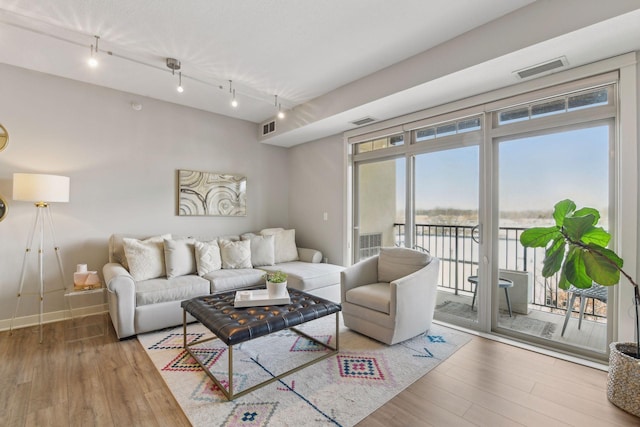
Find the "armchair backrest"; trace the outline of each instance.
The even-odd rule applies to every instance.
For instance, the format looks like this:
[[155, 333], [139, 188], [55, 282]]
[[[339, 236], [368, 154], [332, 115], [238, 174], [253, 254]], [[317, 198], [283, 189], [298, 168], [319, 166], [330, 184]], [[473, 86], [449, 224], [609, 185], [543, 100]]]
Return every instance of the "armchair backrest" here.
[[407, 248], [397, 247], [382, 247], [378, 259], [378, 280], [382, 282], [391, 282], [395, 280], [409, 275], [419, 270], [427, 265], [431, 262], [432, 258], [430, 254]]

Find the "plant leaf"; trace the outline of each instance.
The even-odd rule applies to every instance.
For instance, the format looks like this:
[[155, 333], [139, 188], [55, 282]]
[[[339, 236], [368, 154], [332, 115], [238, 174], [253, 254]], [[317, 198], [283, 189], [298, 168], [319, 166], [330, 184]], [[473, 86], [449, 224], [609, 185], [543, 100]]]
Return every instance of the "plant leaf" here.
[[576, 209], [576, 205], [573, 201], [569, 199], [565, 199], [555, 204], [553, 216], [558, 227], [562, 227], [564, 223], [565, 218], [572, 213]]
[[520, 237], [520, 241], [523, 246], [528, 247], [545, 247], [550, 241], [559, 236], [562, 237], [559, 232], [559, 228], [555, 226], [551, 227], [536, 227], [528, 229], [523, 232]]
[[567, 279], [566, 277], [564, 265], [561, 271], [560, 278], [558, 284], [559, 287], [564, 290], [568, 290], [570, 288], [570, 284]]
[[623, 260], [614, 252], [606, 248], [597, 247], [596, 245], [589, 245], [589, 251], [586, 251], [584, 258], [585, 266], [587, 273], [596, 283], [606, 286], [610, 286], [619, 283], [620, 277], [620, 270], [623, 264]]
[[565, 265], [565, 272], [567, 281], [578, 288], [588, 288], [592, 286], [592, 280], [587, 273], [584, 262], [584, 252], [581, 248], [574, 246], [569, 251]]
[[604, 248], [608, 245], [611, 238], [611, 235], [601, 227], [597, 227], [587, 230], [582, 236], [582, 241], [587, 244], [594, 244], [600, 246]]
[[584, 207], [574, 212], [572, 216], [575, 217], [581, 216], [585, 216], [591, 214], [595, 217], [594, 221], [592, 225], [596, 225], [600, 219], [600, 215], [599, 211], [593, 208], [588, 207]]
[[593, 215], [589, 214], [589, 215], [577, 217], [568, 217], [564, 219], [563, 227], [570, 239], [577, 242], [581, 240], [584, 234], [594, 228], [593, 225]]
[[565, 256], [565, 240], [563, 236], [560, 236], [555, 238], [545, 253], [545, 258], [543, 262], [543, 266], [542, 273], [543, 277], [550, 277], [559, 271], [563, 263]]

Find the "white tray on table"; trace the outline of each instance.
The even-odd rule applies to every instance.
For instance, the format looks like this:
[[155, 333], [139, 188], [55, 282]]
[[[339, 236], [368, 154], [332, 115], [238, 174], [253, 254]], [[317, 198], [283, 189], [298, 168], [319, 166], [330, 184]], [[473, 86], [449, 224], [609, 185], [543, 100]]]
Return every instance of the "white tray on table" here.
[[236, 291], [235, 295], [234, 306], [238, 308], [275, 305], [279, 305], [290, 304], [291, 302], [288, 292], [285, 297], [275, 298], [270, 298], [267, 289], [257, 289], [259, 290], [241, 291]]

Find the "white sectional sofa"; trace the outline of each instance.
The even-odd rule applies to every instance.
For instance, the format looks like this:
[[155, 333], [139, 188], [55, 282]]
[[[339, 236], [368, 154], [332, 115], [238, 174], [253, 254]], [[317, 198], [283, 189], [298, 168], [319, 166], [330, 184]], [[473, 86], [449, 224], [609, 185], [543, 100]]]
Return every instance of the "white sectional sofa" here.
[[334, 301], [340, 302], [340, 273], [345, 267], [321, 262], [323, 258], [321, 251], [295, 247], [295, 230], [266, 229], [259, 232], [240, 235], [205, 238], [178, 238], [169, 234], [151, 237], [112, 235], [109, 240], [109, 263], [103, 267], [103, 273], [108, 292], [109, 312], [115, 331], [120, 339], [137, 334], [181, 324], [183, 315], [180, 302], [194, 297], [232, 290], [263, 287], [265, 283], [263, 276], [265, 272], [281, 270], [288, 274], [288, 286]]

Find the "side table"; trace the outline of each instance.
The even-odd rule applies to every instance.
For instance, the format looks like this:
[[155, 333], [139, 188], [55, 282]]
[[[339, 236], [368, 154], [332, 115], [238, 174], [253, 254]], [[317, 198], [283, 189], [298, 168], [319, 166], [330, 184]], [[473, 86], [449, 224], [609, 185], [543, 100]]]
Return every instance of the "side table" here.
[[[97, 337], [105, 335], [108, 327], [108, 320], [103, 313], [96, 314], [96, 313], [74, 315], [74, 310], [80, 310], [80, 306], [74, 309], [73, 300], [80, 300], [91, 295], [100, 295], [103, 304], [105, 303], [106, 287], [99, 288], [83, 290], [70, 290], [64, 293], [70, 315], [69, 326], [65, 329], [66, 342], [73, 342]], [[99, 322], [95, 319], [99, 316]]]

